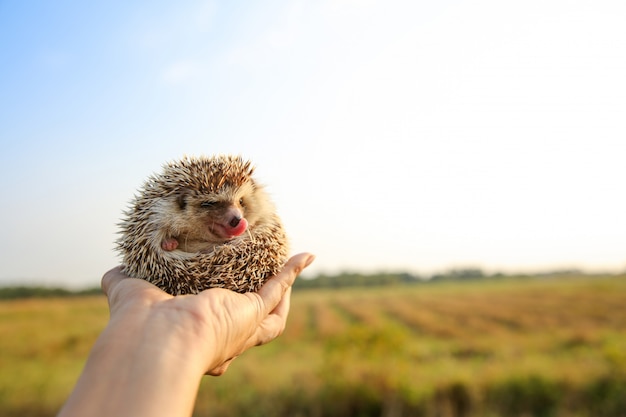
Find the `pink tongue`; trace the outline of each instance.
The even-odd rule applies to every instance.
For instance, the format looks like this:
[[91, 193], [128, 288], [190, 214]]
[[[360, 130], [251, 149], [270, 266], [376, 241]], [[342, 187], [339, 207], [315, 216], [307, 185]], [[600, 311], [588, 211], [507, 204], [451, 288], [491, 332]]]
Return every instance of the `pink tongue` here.
[[239, 236], [244, 233], [247, 228], [248, 224], [247, 220], [243, 217], [238, 224], [238, 225], [232, 228], [227, 228], [228, 233], [229, 233], [233, 236]]

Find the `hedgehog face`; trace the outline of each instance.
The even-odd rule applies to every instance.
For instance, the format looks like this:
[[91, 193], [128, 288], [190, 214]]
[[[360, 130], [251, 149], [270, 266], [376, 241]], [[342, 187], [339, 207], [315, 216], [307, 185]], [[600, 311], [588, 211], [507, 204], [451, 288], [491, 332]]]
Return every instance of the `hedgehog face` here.
[[215, 192], [209, 193], [191, 189], [182, 189], [177, 191], [162, 203], [158, 211], [163, 222], [162, 226], [165, 239], [161, 246], [166, 250], [180, 249], [185, 252], [205, 252], [209, 250], [215, 245], [234, 239], [245, 233], [248, 228], [255, 227], [264, 216], [268, 217], [270, 208], [263, 190], [251, 180], [237, 186], [225, 185]]
[[173, 295], [197, 293], [208, 288], [222, 287], [243, 293], [258, 290], [268, 277], [278, 273], [287, 259], [288, 243], [281, 221], [264, 189], [252, 179], [253, 169], [251, 163], [239, 157], [224, 156], [186, 158], [165, 164], [162, 172], [150, 176], [133, 200], [120, 224], [121, 232], [117, 247], [123, 256], [124, 272], [133, 277], [145, 279]]

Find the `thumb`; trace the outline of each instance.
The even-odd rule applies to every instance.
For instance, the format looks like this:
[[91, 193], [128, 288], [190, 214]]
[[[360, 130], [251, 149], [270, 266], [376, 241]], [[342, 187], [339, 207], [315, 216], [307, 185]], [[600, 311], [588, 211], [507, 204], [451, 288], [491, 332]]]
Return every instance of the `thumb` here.
[[264, 316], [273, 311], [283, 298], [288, 289], [292, 286], [297, 276], [314, 261], [315, 256], [309, 253], [301, 253], [290, 258], [283, 268], [280, 273], [269, 279], [257, 292], [263, 302], [264, 312]]

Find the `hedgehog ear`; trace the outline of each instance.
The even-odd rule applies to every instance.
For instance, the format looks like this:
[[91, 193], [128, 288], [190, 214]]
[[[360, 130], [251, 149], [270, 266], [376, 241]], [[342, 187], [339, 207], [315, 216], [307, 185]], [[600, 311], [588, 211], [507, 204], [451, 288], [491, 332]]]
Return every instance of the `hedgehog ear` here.
[[187, 204], [187, 193], [183, 192], [185, 191], [181, 191], [177, 193], [176, 201], [180, 209], [183, 210], [186, 208]]

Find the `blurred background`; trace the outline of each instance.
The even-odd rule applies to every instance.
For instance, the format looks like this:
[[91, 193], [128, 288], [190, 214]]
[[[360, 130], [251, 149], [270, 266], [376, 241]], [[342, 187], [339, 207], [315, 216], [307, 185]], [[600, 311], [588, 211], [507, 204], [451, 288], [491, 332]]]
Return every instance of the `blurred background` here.
[[99, 284], [100, 275], [120, 261], [113, 249], [121, 212], [148, 175], [159, 170], [164, 162], [186, 155], [225, 153], [240, 154], [256, 163], [258, 179], [267, 185], [291, 236], [294, 252], [307, 250], [318, 255], [308, 274], [389, 270], [428, 274], [454, 267], [478, 267], [494, 273], [576, 268], [592, 271], [623, 271], [626, 266], [626, 195], [624, 191], [626, 138], [626, 5], [620, 1], [419, 1], [281, 0], [261, 2], [187, 0], [175, 2], [0, 1], [0, 93], [1, 186], [0, 226], [8, 237], [0, 242], [0, 284], [30, 283], [79, 287]]
[[292, 241], [293, 252], [310, 251], [318, 256], [305, 275], [318, 279], [297, 280], [286, 334], [272, 343], [243, 354], [222, 378], [203, 378], [194, 412], [196, 416], [527, 417], [626, 416], [626, 162], [626, 2], [615, 0], [468, 1], [274, 0], [259, 2], [201, 0], [106, 2], [0, 0], [0, 226], [7, 238], [0, 241], [0, 416], [38, 417], [55, 415], [74, 385], [94, 341], [108, 321], [108, 305], [98, 288], [102, 274], [120, 262], [113, 247], [121, 214], [143, 181], [167, 162], [186, 155], [239, 154], [255, 162], [257, 178], [268, 187]]

